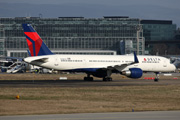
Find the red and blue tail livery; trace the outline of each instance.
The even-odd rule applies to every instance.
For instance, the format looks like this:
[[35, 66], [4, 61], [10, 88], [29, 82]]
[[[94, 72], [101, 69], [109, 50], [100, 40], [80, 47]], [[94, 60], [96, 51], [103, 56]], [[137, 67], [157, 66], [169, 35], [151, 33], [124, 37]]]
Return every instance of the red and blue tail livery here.
[[25, 33], [27, 43], [29, 48], [30, 54], [32, 56], [38, 56], [45, 55], [49, 55], [53, 54], [45, 44], [42, 40], [38, 34], [33, 28], [31, 25], [32, 24], [22, 24], [24, 31], [24, 35]]

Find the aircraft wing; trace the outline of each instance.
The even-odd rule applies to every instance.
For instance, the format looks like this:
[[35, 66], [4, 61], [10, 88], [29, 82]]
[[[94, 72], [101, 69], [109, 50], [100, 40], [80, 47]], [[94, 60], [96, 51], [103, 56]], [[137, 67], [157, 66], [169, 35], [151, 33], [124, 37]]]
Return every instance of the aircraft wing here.
[[115, 69], [116, 70], [121, 71], [128, 66], [131, 65], [139, 63], [139, 61], [135, 52], [134, 53], [134, 61], [130, 63], [126, 64], [115, 65], [113, 66], [109, 66], [105, 69], [114, 70]]
[[120, 64], [122, 65], [109, 66], [108, 65], [107, 69], [111, 70], [115, 70], [113, 69], [120, 71], [121, 71], [129, 65], [127, 64]]
[[48, 62], [48, 58], [40, 58], [42, 59], [38, 59], [31, 62], [42, 62], [43, 63]]

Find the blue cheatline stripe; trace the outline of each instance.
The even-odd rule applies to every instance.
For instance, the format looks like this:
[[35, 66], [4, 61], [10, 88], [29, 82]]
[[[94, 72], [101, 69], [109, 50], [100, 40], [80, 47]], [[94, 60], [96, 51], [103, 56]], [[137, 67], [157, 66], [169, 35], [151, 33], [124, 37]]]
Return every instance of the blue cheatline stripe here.
[[97, 72], [98, 69], [101, 69], [99, 68], [81, 68], [77, 69], [65, 70], [63, 71], [76, 72]]
[[30, 40], [30, 41], [33, 45], [33, 51], [35, 57], [36, 55], [35, 42], [36, 41], [34, 41], [29, 37], [26, 35], [25, 35], [28, 40]]
[[22, 24], [24, 31], [25, 32], [36, 32], [31, 25], [32, 24]]

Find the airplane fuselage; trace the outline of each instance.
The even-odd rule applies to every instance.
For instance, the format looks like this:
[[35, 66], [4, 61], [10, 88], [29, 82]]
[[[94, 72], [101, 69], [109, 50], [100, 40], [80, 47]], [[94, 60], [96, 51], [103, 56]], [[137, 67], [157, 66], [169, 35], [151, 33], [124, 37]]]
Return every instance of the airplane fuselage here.
[[[45, 56], [38, 56], [25, 58], [24, 60], [29, 63], [43, 67], [56, 70], [73, 71], [79, 70], [80, 71], [91, 69], [92, 71], [100, 68], [105, 68], [118, 65], [120, 66], [121, 65], [131, 63], [134, 61], [134, 56], [132, 55], [119, 55], [115, 56], [111, 55], [49, 55]], [[138, 63], [131, 65], [128, 66], [122, 69], [122, 71], [128, 70], [130, 68], [140, 68], [144, 71], [157, 72], [170, 72], [175, 71], [175, 66], [172, 64], [170, 64], [170, 60], [166, 58], [158, 56], [138, 56], [139, 63]], [[43, 59], [41, 58], [47, 58], [42, 62], [40, 61], [30, 62], [38, 59]]]

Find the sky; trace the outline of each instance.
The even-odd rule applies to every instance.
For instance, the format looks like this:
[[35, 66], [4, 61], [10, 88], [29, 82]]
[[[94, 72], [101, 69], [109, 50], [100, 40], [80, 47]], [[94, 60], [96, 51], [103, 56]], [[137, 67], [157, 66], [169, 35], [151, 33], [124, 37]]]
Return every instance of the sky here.
[[158, 5], [163, 6], [169, 8], [179, 8], [179, 5], [180, 1], [178, 0], [0, 0], [0, 2], [13, 3], [24, 3], [41, 4], [72, 4], [76, 3], [76, 4], [80, 3], [87, 4], [97, 4], [114, 5], [118, 5], [116, 4], [123, 5], [135, 5], [139, 4], [146, 5]]
[[42, 14], [44, 18], [49, 18], [53, 17], [54, 18], [66, 16], [66, 17], [70, 16], [74, 17], [78, 16], [79, 17], [96, 18], [100, 18], [104, 16], [128, 16], [131, 18], [149, 19], [164, 20], [173, 20], [173, 23], [177, 24], [178, 27], [180, 27], [180, 0], [0, 0], [0, 17], [24, 17], [29, 16], [36, 17], [40, 14]]

